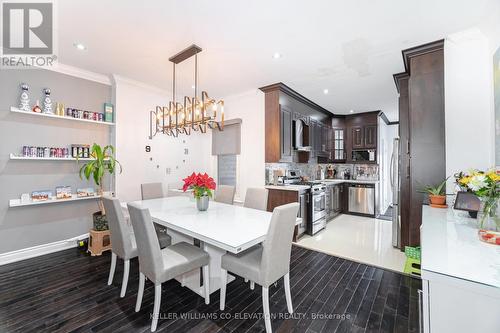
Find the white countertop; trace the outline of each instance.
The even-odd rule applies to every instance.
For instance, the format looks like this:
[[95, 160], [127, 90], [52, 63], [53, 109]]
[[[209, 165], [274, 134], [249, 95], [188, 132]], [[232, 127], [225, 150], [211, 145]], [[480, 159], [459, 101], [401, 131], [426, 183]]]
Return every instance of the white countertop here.
[[467, 212], [435, 208], [424, 205], [423, 210], [421, 233], [421, 268], [425, 271], [433, 272], [494, 287], [500, 288], [500, 246], [485, 243], [479, 240], [477, 232], [477, 220], [467, 217]]
[[265, 188], [270, 189], [282, 190], [297, 191], [307, 190], [310, 189], [310, 186], [304, 185], [295, 185], [292, 184], [288, 185], [269, 185], [265, 186]]
[[197, 210], [195, 199], [181, 196], [139, 201], [133, 202], [149, 209], [153, 221], [186, 235], [199, 239], [212, 245], [233, 253], [238, 253], [265, 240], [267, 234], [272, 213], [264, 211], [216, 202], [211, 200], [207, 211], [201, 212]]

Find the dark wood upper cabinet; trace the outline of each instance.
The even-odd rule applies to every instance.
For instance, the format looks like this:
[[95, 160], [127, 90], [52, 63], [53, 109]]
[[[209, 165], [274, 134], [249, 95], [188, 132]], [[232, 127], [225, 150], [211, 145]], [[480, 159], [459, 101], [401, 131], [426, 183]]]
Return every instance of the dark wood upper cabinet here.
[[364, 127], [364, 148], [377, 148], [377, 133], [378, 125], [369, 125]]
[[281, 132], [281, 148], [280, 161], [292, 161], [292, 153], [293, 149], [292, 144], [292, 112], [288, 109], [286, 107], [280, 106], [280, 114], [281, 124], [280, 128]]
[[364, 148], [364, 130], [362, 126], [354, 126], [356, 127], [351, 127], [352, 143], [352, 147], [353, 149], [357, 149]]

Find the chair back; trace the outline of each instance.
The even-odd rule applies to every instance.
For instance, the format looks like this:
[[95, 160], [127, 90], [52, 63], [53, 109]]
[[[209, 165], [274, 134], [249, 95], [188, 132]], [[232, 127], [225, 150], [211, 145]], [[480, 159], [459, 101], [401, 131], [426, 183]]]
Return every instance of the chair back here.
[[163, 198], [164, 196], [162, 183], [144, 183], [146, 184], [141, 184], [141, 190], [142, 200], [147, 200], [152, 199]]
[[280, 206], [274, 209], [267, 236], [263, 244], [263, 249], [261, 265], [261, 279], [266, 287], [273, 283], [286, 274], [289, 270], [291, 251], [291, 245], [299, 207], [299, 203], [292, 203]]
[[268, 194], [268, 190], [264, 188], [248, 188], [246, 192], [244, 204], [244, 207], [256, 209], [265, 211], [267, 210]]
[[129, 203], [128, 206], [130, 217], [136, 238], [139, 261], [139, 267], [141, 272], [153, 282], [157, 282], [159, 276], [163, 269], [163, 265], [161, 251], [158, 240], [157, 235], [152, 222], [149, 210], [146, 208], [142, 208], [138, 203]]
[[224, 185], [219, 185], [216, 190], [215, 197], [215, 201], [232, 205], [234, 202], [235, 191], [235, 187], [234, 186]]
[[133, 248], [132, 241], [132, 236], [133, 238], [132, 230], [125, 218], [119, 199], [111, 197], [105, 196], [102, 198], [110, 231], [110, 235], [112, 250], [116, 255], [123, 259], [129, 259]]

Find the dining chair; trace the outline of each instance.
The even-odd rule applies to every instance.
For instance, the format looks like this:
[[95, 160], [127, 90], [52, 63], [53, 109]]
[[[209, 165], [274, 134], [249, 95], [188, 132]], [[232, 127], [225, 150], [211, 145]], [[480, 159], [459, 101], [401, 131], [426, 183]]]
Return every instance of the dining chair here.
[[297, 215], [299, 208], [299, 203], [291, 203], [274, 208], [270, 224], [266, 238], [261, 247], [254, 247], [239, 254], [234, 254], [228, 253], [222, 256], [221, 263], [221, 267], [220, 311], [224, 310], [225, 306], [225, 302], [227, 278], [227, 271], [231, 272], [258, 284], [262, 286], [262, 296], [266, 333], [272, 333], [269, 305], [269, 286], [282, 277], [284, 278], [284, 286], [288, 312], [293, 314], [293, 309], [291, 297], [289, 275], [289, 267], [291, 252], [292, 239]]
[[126, 292], [130, 267], [130, 259], [137, 257], [137, 248], [133, 231], [125, 219], [119, 200], [116, 198], [106, 196], [102, 198], [110, 231], [111, 249], [112, 254], [111, 261], [111, 265], [108, 280], [108, 285], [112, 284], [116, 266], [117, 257], [124, 260], [124, 269], [120, 297], [124, 297]]
[[210, 279], [209, 274], [209, 254], [201, 249], [185, 242], [180, 242], [162, 249], [160, 249], [156, 236], [149, 210], [140, 206], [139, 204], [130, 203], [128, 206], [133, 228], [136, 236], [139, 262], [139, 286], [135, 310], [136, 312], [140, 311], [144, 290], [145, 280], [146, 276], [155, 286], [155, 293], [152, 320], [151, 329], [152, 333], [156, 330], [158, 321], [161, 299], [161, 284], [165, 282], [195, 269], [203, 268], [203, 282], [205, 303], [209, 305], [210, 290], [209, 283]]
[[248, 188], [246, 192], [244, 204], [244, 207], [256, 209], [265, 211], [267, 210], [268, 194], [268, 190], [264, 188]]
[[235, 188], [234, 186], [224, 185], [219, 185], [216, 190], [215, 197], [215, 201], [232, 205], [234, 202], [235, 192]]
[[[142, 183], [141, 186], [141, 194], [142, 200], [146, 200], [162, 198], [164, 197], [163, 187], [162, 183]], [[154, 227], [156, 231], [159, 243], [161, 248], [165, 248], [167, 246], [171, 244], [171, 237], [167, 233], [167, 229], [163, 226], [154, 222]]]

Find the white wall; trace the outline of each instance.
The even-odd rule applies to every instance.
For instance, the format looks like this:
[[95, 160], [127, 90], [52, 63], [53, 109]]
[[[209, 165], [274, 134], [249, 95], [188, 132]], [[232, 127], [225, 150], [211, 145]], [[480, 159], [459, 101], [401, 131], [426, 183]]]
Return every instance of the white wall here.
[[448, 182], [448, 194], [453, 192], [453, 175], [458, 171], [473, 168], [486, 169], [494, 166], [494, 119], [492, 73], [492, 58], [488, 38], [477, 29], [472, 29], [448, 36], [445, 41], [444, 51], [445, 79], [446, 167], [446, 175], [452, 176]]
[[[224, 97], [224, 103], [225, 119], [231, 119], [238, 118], [242, 119], [241, 130], [241, 153], [238, 157], [238, 177], [237, 182], [238, 186], [236, 195], [236, 199], [243, 202], [247, 187], [261, 187], [265, 185], [265, 110], [264, 93], [256, 88], [239, 94]], [[212, 157], [212, 170], [214, 175], [216, 175], [216, 158]]]
[[[118, 198], [123, 201], [137, 200], [141, 198], [140, 184], [150, 182], [163, 182], [165, 194], [167, 192], [167, 183], [181, 182], [188, 175], [193, 172], [210, 172], [209, 149], [211, 141], [210, 134], [193, 134], [189, 136], [182, 135], [176, 138], [171, 137], [161, 134], [156, 135], [152, 140], [148, 140], [149, 132], [149, 111], [155, 109], [156, 105], [165, 105], [171, 97], [171, 93], [115, 75], [114, 89], [116, 112], [116, 145], [117, 151], [116, 156], [123, 166], [123, 173], [116, 176], [116, 191]], [[145, 149], [146, 144], [151, 146], [151, 152], [147, 153]], [[184, 148], [188, 148], [188, 155], [184, 154]], [[172, 171], [167, 175], [167, 167]]]

